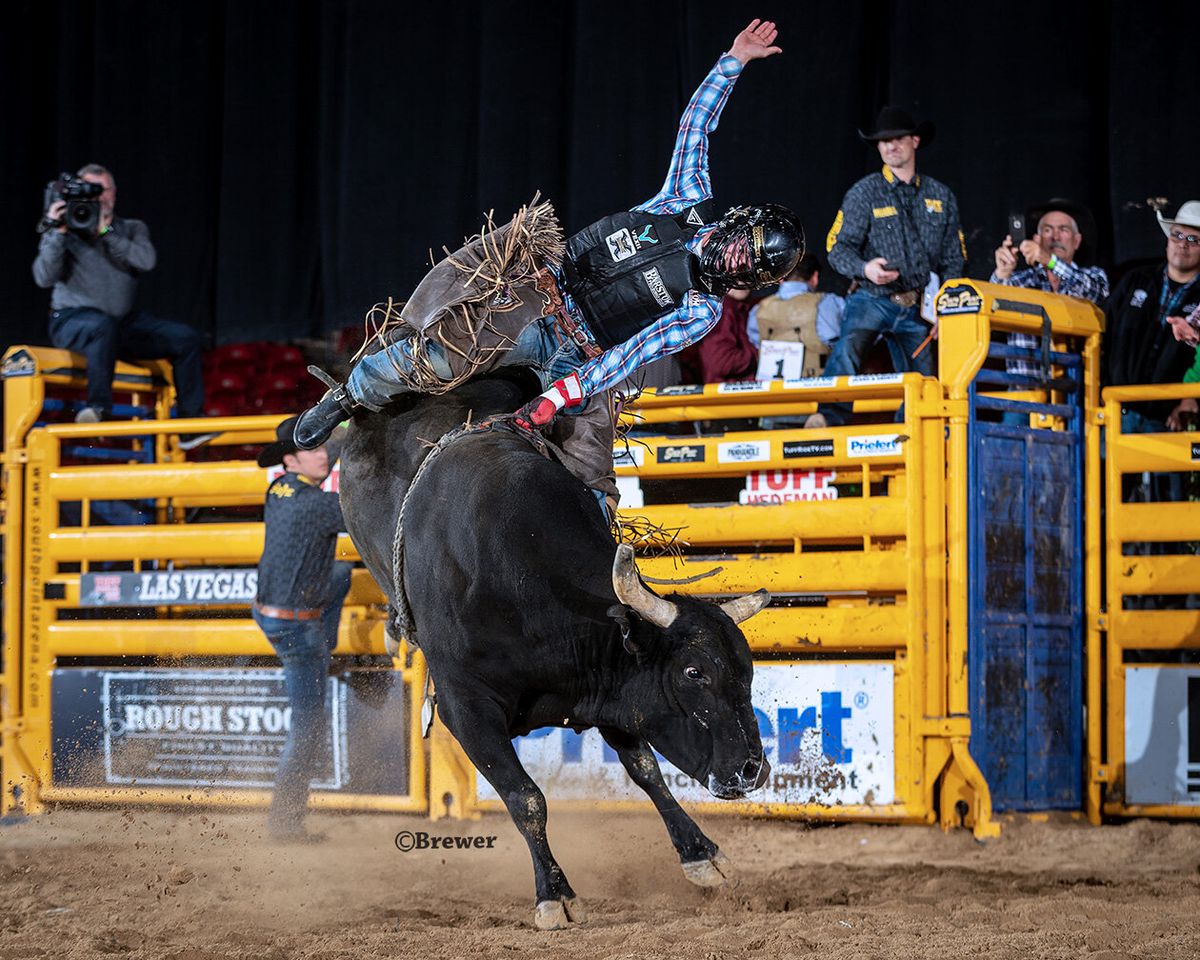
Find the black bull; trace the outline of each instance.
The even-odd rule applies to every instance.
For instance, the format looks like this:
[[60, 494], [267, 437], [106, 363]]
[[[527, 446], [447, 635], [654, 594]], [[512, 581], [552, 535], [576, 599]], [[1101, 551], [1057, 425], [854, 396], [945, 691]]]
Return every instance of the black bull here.
[[[721, 798], [736, 798], [763, 785], [769, 773], [751, 704], [752, 659], [738, 622], [760, 610], [770, 597], [763, 591], [718, 605], [680, 596], [658, 598], [640, 582], [629, 548], [618, 548], [591, 492], [556, 462], [541, 456], [526, 440], [505, 429], [471, 434], [445, 447], [426, 468], [407, 503], [404, 524], [404, 580], [418, 639], [437, 689], [437, 711], [479, 772], [493, 785], [528, 844], [534, 865], [538, 927], [551, 930], [582, 919], [582, 909], [546, 841], [546, 799], [521, 764], [511, 739], [540, 727], [598, 728], [632, 779], [657, 806], [689, 880], [706, 887], [723, 883], [726, 859], [670, 795], [651, 747]], [[513, 382], [484, 378], [441, 397], [412, 397], [388, 413], [355, 419], [342, 452], [341, 499], [350, 534], [375, 579], [391, 594], [393, 537], [400, 504], [429, 443], [465, 421], [515, 409], [525, 397]]]

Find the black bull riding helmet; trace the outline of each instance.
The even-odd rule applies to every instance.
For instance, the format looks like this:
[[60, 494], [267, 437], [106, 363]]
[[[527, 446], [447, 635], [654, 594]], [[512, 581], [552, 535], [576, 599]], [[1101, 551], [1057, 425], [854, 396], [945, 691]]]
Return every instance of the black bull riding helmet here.
[[778, 283], [788, 275], [805, 251], [804, 231], [796, 215], [782, 205], [764, 204], [753, 206], [741, 206], [730, 209], [720, 220], [700, 253], [700, 270], [702, 278], [714, 292], [722, 293], [735, 288], [756, 289]]

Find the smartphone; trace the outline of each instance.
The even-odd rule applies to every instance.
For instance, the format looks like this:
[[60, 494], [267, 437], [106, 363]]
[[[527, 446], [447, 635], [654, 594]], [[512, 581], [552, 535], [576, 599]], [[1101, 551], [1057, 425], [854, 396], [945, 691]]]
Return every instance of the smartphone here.
[[1024, 215], [1019, 213], [1010, 213], [1008, 217], [1008, 233], [1012, 238], [1013, 246], [1019, 246], [1022, 241], [1027, 239]]
[[1022, 269], [1027, 265], [1018, 249], [1021, 243], [1028, 238], [1026, 230], [1026, 220], [1023, 213], [1009, 213], [1008, 218], [1008, 233], [1011, 237], [1017, 263], [1016, 269]]

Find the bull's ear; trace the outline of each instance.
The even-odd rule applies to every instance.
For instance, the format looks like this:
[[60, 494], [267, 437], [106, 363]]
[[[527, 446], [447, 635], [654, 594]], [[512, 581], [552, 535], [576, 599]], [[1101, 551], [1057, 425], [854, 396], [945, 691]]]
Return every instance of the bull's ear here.
[[633, 640], [631, 622], [629, 617], [630, 609], [622, 604], [614, 604], [607, 609], [607, 615], [618, 623], [624, 648], [627, 652], [635, 655], [643, 652], [641, 647]]

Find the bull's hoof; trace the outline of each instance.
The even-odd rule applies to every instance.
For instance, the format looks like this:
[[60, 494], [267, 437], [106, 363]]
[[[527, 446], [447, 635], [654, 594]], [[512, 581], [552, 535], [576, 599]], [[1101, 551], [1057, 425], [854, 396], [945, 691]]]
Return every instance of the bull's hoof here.
[[718, 851], [712, 859], [681, 863], [685, 877], [693, 884], [703, 887], [718, 887], [727, 883], [732, 875], [732, 861], [724, 854]]
[[535, 925], [537, 929], [547, 931], [565, 929], [571, 924], [581, 924], [586, 922], [586, 911], [578, 898], [563, 898], [559, 900], [538, 901], [535, 912]]

